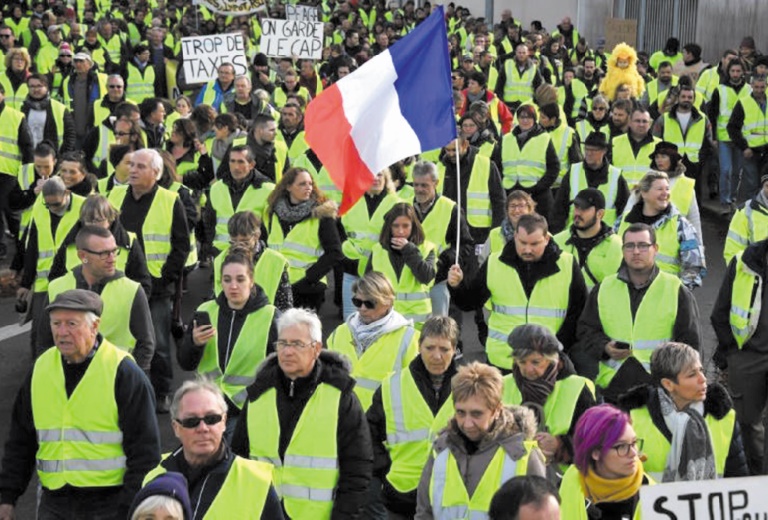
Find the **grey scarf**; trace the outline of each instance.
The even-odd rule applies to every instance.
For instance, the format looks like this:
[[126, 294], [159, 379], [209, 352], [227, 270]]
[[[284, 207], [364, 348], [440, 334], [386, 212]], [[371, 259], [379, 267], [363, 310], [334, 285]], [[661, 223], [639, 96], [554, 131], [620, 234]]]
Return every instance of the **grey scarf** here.
[[354, 340], [357, 355], [360, 356], [381, 337], [386, 334], [413, 323], [394, 310], [390, 310], [388, 314], [382, 318], [374, 322], [366, 324], [361, 321], [358, 312], [353, 313], [347, 320], [347, 324]]
[[502, 222], [501, 226], [501, 230], [503, 235], [506, 243], [514, 239], [514, 229], [513, 225], [509, 219], [505, 218]]
[[703, 417], [703, 402], [695, 403], [688, 406], [683, 411], [678, 411], [674, 402], [663, 388], [657, 388], [661, 411], [666, 425], [672, 433], [671, 446], [668, 455], [663, 475], [662, 482], [688, 481], [717, 479], [717, 475], [711, 438], [707, 425]]
[[317, 204], [315, 200], [311, 199], [296, 205], [289, 204], [287, 196], [277, 199], [273, 208], [274, 213], [283, 221], [292, 224], [299, 222], [309, 217], [312, 211]]

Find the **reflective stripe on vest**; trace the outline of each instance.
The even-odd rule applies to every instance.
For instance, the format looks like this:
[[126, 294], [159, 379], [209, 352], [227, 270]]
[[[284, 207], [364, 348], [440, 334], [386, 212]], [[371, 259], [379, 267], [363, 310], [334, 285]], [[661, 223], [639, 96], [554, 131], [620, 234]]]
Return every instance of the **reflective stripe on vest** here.
[[[398, 276], [389, 258], [389, 252], [377, 242], [372, 249], [371, 262], [372, 270], [380, 272], [385, 275], [392, 285], [396, 294], [394, 309], [408, 319], [412, 319], [419, 329], [432, 312], [432, 304], [429, 294], [431, 283], [423, 284], [417, 280], [409, 266], [405, 264]], [[418, 247], [422, 259], [426, 260], [429, 255], [435, 248], [431, 242], [426, 241]]]
[[532, 187], [544, 176], [546, 169], [546, 154], [551, 139], [549, 134], [545, 132], [530, 138], [525, 142], [521, 150], [518, 145], [517, 138], [511, 133], [505, 135], [502, 140], [502, 148], [501, 152], [502, 158], [503, 187], [508, 190], [519, 184], [526, 188]]
[[67, 396], [61, 355], [56, 347], [49, 348], [36, 362], [33, 370], [31, 386], [32, 414], [38, 439], [37, 470], [42, 486], [49, 490], [56, 490], [68, 485], [75, 487], [102, 487], [122, 485], [126, 467], [126, 458], [122, 445], [123, 437], [118, 420], [118, 409], [114, 394], [115, 378], [119, 365], [128, 354], [119, 350], [104, 339], [92, 359], [84, 375], [70, 396]]
[[408, 369], [410, 363], [418, 353], [418, 343], [415, 329], [409, 325], [385, 334], [379, 338], [361, 354], [360, 354], [348, 324], [345, 323], [336, 328], [327, 341], [327, 349], [341, 353], [352, 363], [351, 375], [356, 381], [355, 391], [365, 412], [370, 407], [374, 392], [380, 387], [381, 383], [388, 375]]
[[484, 473], [470, 498], [455, 458], [448, 448], [438, 454], [434, 461], [429, 490], [434, 520], [466, 519], [475, 520], [486, 519], [491, 500], [495, 492], [506, 482], [516, 476], [525, 474], [527, 470], [527, 456], [517, 461], [512, 460], [503, 448], [499, 447]]
[[[108, 341], [122, 350], [132, 352], [136, 344], [136, 340], [130, 329], [131, 310], [138, 291], [142, 290], [140, 284], [122, 275], [122, 277], [109, 280], [103, 288], [100, 294], [103, 302], [103, 310], [100, 318], [99, 331]], [[74, 275], [71, 271], [65, 275], [50, 282], [48, 289], [48, 300], [53, 302], [57, 295], [67, 290], [76, 289], [76, 281]]]
[[[283, 236], [282, 227], [277, 216], [273, 214], [270, 218], [268, 227], [270, 247], [283, 255], [289, 263], [289, 277], [292, 285], [305, 277], [307, 269], [316, 263], [324, 253], [319, 237], [319, 231], [320, 219], [316, 217], [311, 217], [300, 222], [291, 229], [287, 236]], [[325, 284], [325, 277], [321, 281]]]
[[36, 225], [37, 235], [38, 258], [36, 267], [37, 271], [34, 286], [34, 292], [45, 292], [48, 288], [48, 278], [53, 262], [54, 256], [71, 230], [78, 221], [81, 207], [85, 199], [77, 194], [70, 194], [70, 206], [59, 222], [54, 236], [51, 231], [51, 225], [50, 212], [44, 205], [43, 197], [38, 197], [32, 209], [32, 221]]
[[2, 116], [2, 125], [0, 125], [0, 173], [17, 177], [20, 168], [22, 164], [22, 156], [18, 142], [18, 138], [20, 127], [24, 119], [24, 115], [19, 111], [12, 108], [8, 103], [7, 90], [6, 91], [6, 106], [0, 113]]
[[[173, 209], [179, 194], [158, 186], [153, 199], [152, 203], [146, 216], [141, 230], [145, 255], [147, 260], [147, 267], [152, 277], [161, 279], [163, 267], [171, 250], [171, 234], [173, 219]], [[108, 200], [114, 207], [121, 208], [127, 192], [128, 186], [117, 186], [110, 192]]]
[[[579, 399], [584, 388], [588, 388], [594, 397], [594, 384], [586, 378], [576, 375], [572, 375], [561, 380], [557, 380], [551, 393], [547, 397], [543, 408], [544, 420], [548, 433], [555, 436], [566, 435], [574, 422], [574, 413]], [[511, 373], [503, 378], [503, 388], [502, 401], [505, 406], [516, 405], [525, 405], [520, 391]]]
[[729, 319], [731, 330], [739, 348], [743, 347], [746, 342], [751, 338], [758, 326], [762, 307], [763, 277], [751, 269], [744, 263], [741, 252], [736, 255], [736, 269], [732, 287]]
[[[631, 311], [629, 291], [627, 283], [619, 279], [617, 275], [612, 275], [604, 279], [600, 286], [597, 299], [599, 316], [604, 332], [611, 340], [625, 342], [632, 346], [631, 354], [649, 370], [650, 358], [653, 351], [661, 344], [674, 339], [673, 331], [678, 308], [678, 300], [681, 283], [677, 277], [660, 271], [647, 290], [633, 317]], [[600, 361], [599, 373], [596, 382], [598, 386], [605, 388], [610, 382], [621, 363], [614, 360]], [[658, 309], [665, 309], [662, 314]]]
[[391, 462], [386, 478], [399, 493], [406, 493], [416, 490], [423, 468], [427, 461], [431, 444], [441, 430], [447, 425], [454, 413], [453, 399], [450, 395], [434, 417], [429, 406], [424, 400], [413, 378], [410, 369], [406, 368], [383, 380], [381, 394], [386, 423], [386, 446]]
[[[488, 323], [489, 331], [486, 343], [486, 353], [491, 364], [508, 370], [512, 368], [512, 360], [507, 340], [509, 333], [521, 324], [534, 323], [547, 327], [552, 333], [557, 333], [564, 322], [569, 303], [569, 290], [572, 280], [574, 256], [563, 252], [557, 260], [558, 272], [537, 281], [529, 299], [524, 290], [519, 276], [516, 270], [500, 260], [501, 253], [494, 253], [489, 256], [486, 283], [491, 295], [492, 310]], [[505, 284], [499, 284], [498, 280], [504, 280]]]
[[531, 66], [524, 70], [521, 76], [519, 72], [515, 59], [509, 59], [504, 62], [504, 66], [506, 75], [506, 81], [503, 87], [503, 101], [510, 103], [527, 101], [533, 97], [533, 84], [536, 74], [536, 66]]
[[[661, 483], [671, 446], [670, 442], [652, 421], [647, 405], [630, 411], [633, 427], [638, 437], [643, 439], [643, 453], [647, 458], [643, 463], [643, 469]], [[710, 435], [712, 449], [714, 454], [716, 471], [719, 478], [723, 478], [727, 459], [730, 448], [735, 422], [735, 411], [731, 408], [722, 419], [718, 420], [709, 413], [704, 416]]]
[[155, 81], [155, 74], [154, 69], [151, 63], [147, 63], [142, 73], [134, 63], [128, 62], [126, 66], [128, 72], [127, 79], [125, 83], [125, 98], [139, 104], [145, 99], [154, 97], [155, 93], [154, 85]]
[[677, 118], [672, 118], [669, 112], [663, 114], [664, 124], [663, 140], [675, 144], [678, 148], [679, 153], [686, 156], [693, 163], [698, 163], [701, 148], [704, 142], [707, 121], [703, 116], [694, 121], [693, 114], [684, 134]]
[[240, 198], [236, 210], [233, 206], [228, 184], [221, 182], [217, 182], [211, 187], [210, 194], [211, 205], [216, 214], [215, 236], [213, 244], [220, 251], [226, 249], [229, 244], [228, 222], [234, 213], [247, 210], [253, 211], [257, 216], [261, 217], [265, 211], [269, 194], [274, 190], [275, 185], [270, 182], [264, 182], [259, 189], [250, 184]]
[[467, 221], [472, 227], [479, 228], [490, 228], [492, 224], [492, 208], [489, 193], [488, 185], [490, 173], [490, 159], [477, 153], [475, 155], [466, 194], [467, 198]]
[[50, 106], [56, 127], [57, 145], [59, 150], [64, 144], [64, 132], [65, 134], [64, 120], [65, 114], [67, 109], [65, 105], [55, 100], [50, 100]]
[[246, 419], [250, 443], [250, 458], [275, 463], [273, 475], [275, 487], [282, 499], [285, 510], [291, 518], [330, 519], [333, 506], [333, 499], [339, 475], [337, 437], [339, 401], [342, 393], [336, 388], [322, 382], [309, 399], [302, 412], [281, 463], [279, 455], [280, 423], [277, 413], [276, 390], [271, 388], [258, 397], [256, 401], [249, 402]]
[[[430, 211], [421, 223], [424, 231], [426, 241], [430, 242], [436, 246], [438, 255], [449, 247], [447, 240], [447, 231], [451, 221], [451, 217], [456, 203], [447, 197], [439, 196]], [[406, 201], [413, 205], [415, 199], [411, 198]]]
[[[248, 396], [246, 389], [255, 379], [257, 368], [266, 356], [269, 333], [276, 309], [271, 305], [266, 305], [253, 312], [248, 313], [233, 345], [218, 345], [218, 332], [205, 344], [202, 357], [196, 371], [214, 381], [228, 398], [240, 409]], [[219, 307], [215, 300], [203, 303], [197, 310], [208, 313], [213, 329], [218, 330]], [[219, 347], [227, 349], [226, 365], [223, 374], [219, 362]], [[233, 310], [232, 321], [235, 313]]]
[[695, 180], [684, 175], [679, 175], [673, 179], [670, 190], [670, 200], [682, 215], [688, 215], [691, 206], [695, 197]]
[[612, 144], [613, 149], [612, 164], [620, 169], [631, 190], [651, 168], [651, 161], [650, 157], [657, 143], [661, 141], [654, 136], [653, 141], [642, 146], [636, 156], [629, 141], [630, 138], [628, 134], [623, 134], [613, 139]]
[[756, 148], [768, 145], [768, 105], [764, 110], [760, 107], [752, 95], [745, 98], [739, 99], [744, 111], [744, 119], [741, 131], [743, 136], [746, 141], [749, 148]]
[[559, 186], [563, 178], [568, 171], [570, 166], [568, 158], [568, 151], [573, 141], [574, 130], [567, 126], [566, 122], [562, 122], [558, 127], [549, 132], [550, 136], [555, 148], [560, 163], [560, 167], [557, 178], [553, 187]]
[[[619, 178], [622, 174], [620, 169], [612, 165], [609, 165], [607, 182], [597, 186], [597, 189], [604, 195], [605, 201], [605, 212], [602, 220], [608, 225], [612, 226], [617, 218], [615, 204], [618, 191]], [[580, 191], [589, 187], [587, 180], [583, 162], [579, 162], [571, 166], [570, 172], [569, 195], [567, 200], [572, 200]], [[567, 226], [570, 226], [573, 222], [573, 205], [569, 206]]]
[[[680, 272], [680, 262], [679, 258], [680, 244], [678, 236], [679, 219], [680, 215], [673, 204], [672, 209], [671, 217], [657, 220], [652, 227], [654, 228], [656, 235], [656, 241], [658, 245], [658, 252], [656, 255], [656, 263], [661, 270], [676, 275]], [[630, 224], [624, 219], [619, 226], [618, 235], [621, 237]]]
[[379, 203], [372, 215], [369, 214], [368, 207], [365, 197], [361, 197], [350, 210], [341, 217], [341, 222], [347, 234], [347, 238], [342, 244], [342, 250], [346, 258], [358, 261], [360, 276], [364, 274], [365, 265], [374, 244], [378, 242], [380, 234], [384, 221], [384, 216], [396, 203], [401, 202], [400, 196], [393, 193], [385, 196]]
[[751, 86], [746, 84], [740, 89], [738, 93], [729, 85], [719, 84], [717, 88], [719, 95], [719, 108], [717, 120], [716, 136], [716, 140], [722, 142], [730, 142], [731, 140], [727, 130], [727, 125], [730, 119], [733, 109], [738, 101], [746, 98], [751, 97]]

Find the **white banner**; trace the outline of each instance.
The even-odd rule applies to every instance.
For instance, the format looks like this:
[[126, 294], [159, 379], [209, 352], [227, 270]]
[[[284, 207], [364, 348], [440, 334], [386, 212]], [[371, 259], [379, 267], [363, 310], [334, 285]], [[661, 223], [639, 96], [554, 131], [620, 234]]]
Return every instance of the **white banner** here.
[[199, 4], [204, 6], [210, 10], [219, 14], [234, 15], [245, 15], [254, 13], [259, 11], [266, 10], [266, 4], [265, 0], [197, 0]]
[[314, 22], [319, 20], [318, 15], [318, 9], [313, 6], [285, 4], [285, 9], [286, 19], [289, 21], [307, 21]]
[[323, 22], [293, 21], [274, 19], [263, 19], [262, 24], [262, 34], [260, 42], [260, 51], [270, 57], [296, 57], [306, 59], [321, 59], [323, 42]]
[[217, 78], [217, 68], [224, 63], [232, 63], [235, 68], [235, 75], [248, 74], [248, 63], [245, 53], [245, 47], [242, 32], [197, 37], [188, 37], [182, 38], [183, 67], [187, 83], [198, 83], [210, 81]]
[[768, 476], [757, 477], [733, 478], [703, 481], [680, 482], [647, 486], [641, 486], [640, 502], [642, 506], [642, 520], [752, 520], [768, 518]]

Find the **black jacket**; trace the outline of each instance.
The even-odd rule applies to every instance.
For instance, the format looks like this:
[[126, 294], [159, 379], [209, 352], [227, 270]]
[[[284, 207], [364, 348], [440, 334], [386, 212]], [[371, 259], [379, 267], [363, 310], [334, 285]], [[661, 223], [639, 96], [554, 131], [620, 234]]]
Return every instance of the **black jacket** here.
[[[372, 403], [366, 414], [370, 429], [373, 446], [374, 462], [374, 475], [382, 480], [382, 498], [387, 509], [396, 513], [407, 516], [414, 516], [416, 509], [416, 489], [409, 493], [400, 493], [385, 478], [391, 466], [391, 460], [388, 451], [385, 446], [387, 437], [386, 424], [386, 416], [383, 404], [381, 386], [374, 393]], [[426, 402], [435, 417], [451, 394], [451, 380], [457, 370], [455, 362], [451, 364], [443, 375], [442, 383], [439, 389], [434, 389], [431, 377], [420, 356], [416, 356], [409, 365], [408, 369], [412, 376], [422, 398]]]
[[[114, 394], [118, 411], [118, 423], [123, 435], [123, 449], [127, 458], [123, 487], [79, 488], [68, 486], [54, 492], [78, 500], [87, 501], [91, 497], [118, 492], [118, 501], [115, 505], [122, 514], [121, 518], [126, 516], [133, 497], [140, 488], [145, 474], [160, 462], [160, 434], [155, 412], [154, 392], [148, 379], [132, 359], [126, 357], [118, 366], [115, 381]], [[32, 411], [31, 382], [32, 374], [30, 370], [17, 395], [11, 417], [10, 433], [5, 445], [0, 476], [0, 504], [14, 504], [27, 488], [35, 468], [38, 441]], [[83, 363], [71, 365], [64, 363], [64, 374], [67, 396], [71, 395], [86, 372], [92, 358], [88, 357]], [[102, 341], [100, 334], [96, 341]]]
[[280, 423], [279, 454], [282, 460], [296, 426], [307, 402], [320, 383], [325, 383], [341, 390], [338, 415], [337, 438], [339, 469], [339, 476], [331, 519], [336, 520], [356, 518], [368, 498], [368, 489], [372, 471], [373, 456], [369, 429], [360, 403], [353, 391], [354, 381], [349, 374], [349, 362], [338, 353], [322, 350], [311, 374], [293, 381], [289, 380], [280, 369], [276, 355], [269, 356], [259, 368], [255, 381], [248, 389], [248, 400], [244, 406], [233, 436], [232, 448], [235, 453], [242, 456], [248, 456], [250, 443], [247, 426], [248, 405], [273, 387], [276, 391], [277, 411]]
[[[550, 238], [541, 259], [534, 262], [526, 262], [518, 255], [514, 241], [507, 242], [499, 258], [501, 262], [513, 268], [517, 273], [528, 299], [538, 281], [556, 274], [560, 271], [557, 261], [563, 253], [554, 241]], [[564, 321], [556, 335], [567, 351], [575, 341], [577, 321], [587, 299], [587, 288], [578, 261], [574, 259], [572, 269], [572, 281], [568, 289], [569, 294], [568, 305]], [[491, 292], [487, 282], [488, 259], [481, 266], [474, 277], [464, 278], [459, 286], [455, 288], [449, 287], [452, 296], [458, 307], [466, 311], [480, 308], [491, 296]], [[500, 279], [497, 283], [505, 283]]]
[[[596, 284], [591, 291], [584, 307], [578, 325], [578, 342], [574, 347], [570, 355], [579, 374], [594, 379], [598, 373], [598, 361], [606, 359], [605, 346], [611, 339], [605, 334], [601, 320], [598, 305], [598, 296], [602, 284]], [[681, 284], [678, 292], [677, 313], [673, 327], [671, 340], [688, 344], [699, 351], [701, 340], [698, 305], [691, 292]], [[622, 262], [617, 275], [620, 280], [627, 284], [629, 291], [630, 308], [633, 319], [643, 299], [653, 280], [659, 274], [659, 268], [655, 266], [650, 281], [644, 286], [638, 289], [630, 282], [626, 265]]]
[[[125, 267], [125, 276], [139, 283], [148, 298], [151, 294], [152, 279], [147, 268], [146, 259], [142, 246], [138, 240], [131, 241], [129, 234], [123, 227], [120, 220], [115, 220], [109, 228], [115, 239], [117, 246], [128, 250], [128, 256]], [[69, 247], [75, 247], [75, 241], [77, 234], [82, 228], [82, 223], [78, 221], [63, 241], [61, 246], [54, 257], [53, 263], [49, 275], [49, 280], [54, 280], [65, 275], [68, 271], [66, 265], [66, 252]]]
[[[619, 407], [623, 409], [628, 413], [635, 409], [647, 407], [654, 425], [671, 443], [672, 433], [668, 428], [663, 417], [656, 386], [644, 385], [634, 388], [619, 398]], [[739, 422], [735, 421], [723, 477], [742, 477], [749, 476], [749, 470], [747, 464], [742, 441]], [[733, 403], [726, 389], [718, 383], [709, 383], [704, 404], [704, 416], [710, 415], [720, 421], [733, 407]]]
[[[223, 373], [230, 355], [239, 337], [245, 321], [249, 315], [269, 305], [269, 301], [263, 290], [259, 286], [255, 286], [245, 306], [239, 310], [231, 309], [228, 304], [223, 292], [218, 295], [216, 302], [218, 308], [217, 327], [218, 365]], [[177, 360], [182, 369], [190, 371], [197, 370], [206, 346], [200, 347], [194, 344], [192, 334], [194, 325], [192, 317], [186, 330], [183, 342], [177, 351]], [[277, 339], [276, 321], [281, 312], [276, 310], [268, 333], [265, 355], [271, 354], [274, 350], [273, 344]], [[240, 409], [225, 396], [228, 407], [228, 417], [237, 417], [240, 413]], [[258, 368], [254, 366], [254, 372]]]
[[[73, 116], [69, 110], [65, 110], [63, 118], [63, 123], [64, 127], [62, 130], [63, 138], [62, 142], [59, 142], [58, 131], [49, 98], [46, 108], [46, 118], [43, 139], [53, 143], [58, 151], [58, 155], [75, 150], [75, 132]], [[21, 110], [27, 118], [31, 108], [28, 97], [22, 105]]]
[[[215, 462], [203, 467], [191, 467], [185, 459], [182, 447], [178, 448], [159, 464], [169, 472], [181, 473], [187, 481], [190, 500], [194, 516], [188, 520], [202, 520], [205, 516], [224, 483], [235, 460], [236, 456], [223, 440], [222, 443], [220, 457]], [[270, 486], [266, 501], [259, 517], [262, 520], [283, 520], [283, 513], [279, 498], [272, 484]]]

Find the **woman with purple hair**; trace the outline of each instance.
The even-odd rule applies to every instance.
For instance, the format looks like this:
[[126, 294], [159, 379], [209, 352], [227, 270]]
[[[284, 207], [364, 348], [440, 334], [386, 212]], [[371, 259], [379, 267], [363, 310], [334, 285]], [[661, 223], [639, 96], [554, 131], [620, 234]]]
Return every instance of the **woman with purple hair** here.
[[639, 517], [640, 507], [638, 503], [640, 487], [653, 481], [645, 474], [640, 454], [643, 442], [637, 438], [628, 415], [614, 406], [605, 404], [588, 409], [578, 420], [574, 434], [574, 464], [566, 471], [560, 487], [562, 520], [585, 520], [593, 518], [608, 520]]

